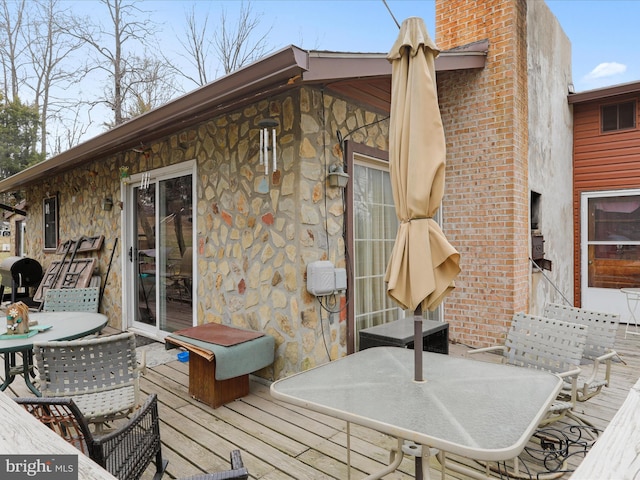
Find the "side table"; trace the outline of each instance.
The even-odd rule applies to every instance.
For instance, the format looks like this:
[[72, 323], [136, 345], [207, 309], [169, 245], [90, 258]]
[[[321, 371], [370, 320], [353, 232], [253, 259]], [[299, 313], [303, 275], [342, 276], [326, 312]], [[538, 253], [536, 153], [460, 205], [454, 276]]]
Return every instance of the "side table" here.
[[[414, 345], [414, 321], [412, 316], [399, 320], [360, 330], [359, 333], [359, 350], [380, 346], [395, 346], [413, 349]], [[448, 323], [441, 322], [430, 320], [422, 320], [423, 346], [423, 351], [428, 351], [437, 353], [448, 354], [449, 350], [449, 346]]]
[[249, 394], [249, 374], [273, 364], [275, 352], [275, 337], [262, 333], [213, 323], [209, 323], [173, 332], [165, 338], [165, 348], [182, 347], [189, 351], [189, 394], [194, 398], [214, 408]]

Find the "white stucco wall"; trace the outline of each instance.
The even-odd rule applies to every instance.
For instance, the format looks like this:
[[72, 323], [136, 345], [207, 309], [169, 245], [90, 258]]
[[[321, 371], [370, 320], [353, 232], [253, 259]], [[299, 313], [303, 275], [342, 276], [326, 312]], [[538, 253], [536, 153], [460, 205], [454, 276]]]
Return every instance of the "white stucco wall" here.
[[545, 258], [552, 262], [552, 271], [546, 270], [542, 273], [532, 267], [530, 289], [530, 314], [540, 314], [546, 302], [564, 303], [563, 296], [572, 301], [574, 264], [573, 247], [572, 188], [572, 112], [567, 101], [568, 87], [572, 83], [571, 62], [571, 44], [559, 23], [543, 1], [529, 1], [527, 5], [528, 82], [529, 136], [529, 189], [540, 194], [540, 211], [538, 232], [544, 236]]

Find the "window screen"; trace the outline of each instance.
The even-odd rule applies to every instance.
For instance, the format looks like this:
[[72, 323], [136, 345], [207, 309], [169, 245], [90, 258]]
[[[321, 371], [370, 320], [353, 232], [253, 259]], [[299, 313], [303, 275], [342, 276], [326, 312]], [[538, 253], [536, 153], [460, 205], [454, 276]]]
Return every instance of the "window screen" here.
[[605, 132], [635, 128], [635, 101], [630, 102], [608, 105], [601, 107], [601, 115], [602, 131]]

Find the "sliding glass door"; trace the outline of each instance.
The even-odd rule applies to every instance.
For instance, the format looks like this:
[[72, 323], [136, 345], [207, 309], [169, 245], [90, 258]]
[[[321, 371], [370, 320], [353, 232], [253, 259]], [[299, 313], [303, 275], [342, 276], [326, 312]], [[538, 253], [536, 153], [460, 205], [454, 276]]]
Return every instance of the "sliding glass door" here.
[[129, 309], [132, 319], [132, 326], [151, 334], [160, 336], [193, 325], [194, 288], [193, 267], [194, 258], [193, 241], [194, 236], [193, 207], [193, 173], [189, 172], [151, 172], [129, 186], [130, 237], [129, 242]]

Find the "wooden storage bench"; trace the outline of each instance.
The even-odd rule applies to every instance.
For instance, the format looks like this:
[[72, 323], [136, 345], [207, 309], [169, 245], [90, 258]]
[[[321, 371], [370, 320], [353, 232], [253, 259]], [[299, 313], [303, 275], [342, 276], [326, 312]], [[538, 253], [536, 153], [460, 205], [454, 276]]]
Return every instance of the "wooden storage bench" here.
[[275, 348], [275, 339], [271, 336], [257, 332], [212, 323], [174, 332], [165, 338], [167, 347], [180, 346], [189, 351], [189, 392], [192, 397], [214, 408], [247, 395], [249, 391], [249, 374], [272, 364], [274, 360]]

